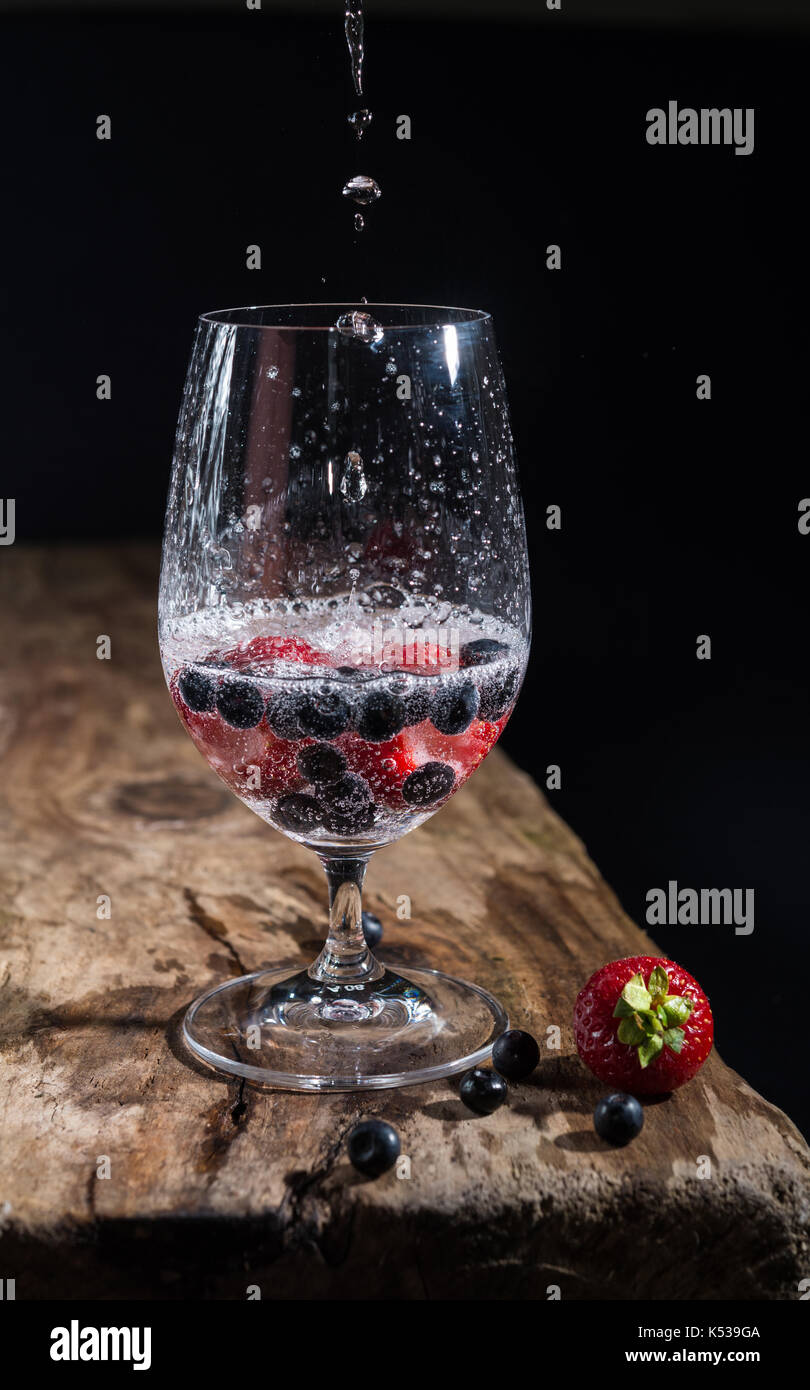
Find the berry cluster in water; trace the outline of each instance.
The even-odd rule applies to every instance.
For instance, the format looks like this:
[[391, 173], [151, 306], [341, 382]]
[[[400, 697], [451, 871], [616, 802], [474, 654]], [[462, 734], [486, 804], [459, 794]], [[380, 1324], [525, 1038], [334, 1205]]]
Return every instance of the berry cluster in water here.
[[462, 645], [457, 669], [381, 670], [332, 665], [328, 656], [297, 637], [258, 637], [233, 649], [178, 668], [169, 683], [177, 708], [200, 750], [233, 789], [271, 822], [299, 838], [352, 837], [379, 831], [399, 833], [419, 817], [432, 812], [468, 777], [496, 741], [516, 697], [521, 668], [507, 644], [486, 637]]

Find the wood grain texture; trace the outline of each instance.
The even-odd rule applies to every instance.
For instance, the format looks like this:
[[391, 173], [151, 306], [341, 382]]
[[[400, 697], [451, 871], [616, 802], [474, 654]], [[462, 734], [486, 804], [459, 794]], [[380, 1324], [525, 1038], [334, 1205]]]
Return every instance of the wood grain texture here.
[[[475, 1118], [461, 1106], [452, 1083], [356, 1097], [279, 1094], [223, 1081], [190, 1062], [177, 1035], [188, 1001], [219, 979], [269, 963], [312, 959], [324, 925], [326, 884], [316, 859], [253, 817], [209, 771], [177, 721], [160, 674], [155, 633], [157, 553], [151, 548], [27, 550], [18, 545], [0, 552], [3, 670], [0, 688], [2, 768], [0, 1003], [0, 1277], [17, 1277], [17, 1297], [245, 1298], [248, 1285], [260, 1285], [263, 1298], [544, 1298], [555, 1284], [564, 1299], [796, 1298], [798, 1280], [808, 1275], [809, 1151], [791, 1123], [713, 1055], [699, 1078], [671, 1099], [647, 1106], [644, 1133], [628, 1150], [608, 1151], [592, 1133], [591, 1110], [602, 1090], [576, 1059], [571, 1030], [572, 1000], [588, 973], [610, 958], [653, 949], [649, 938], [628, 919], [575, 836], [550, 809], [533, 783], [497, 750], [462, 792], [426, 826], [374, 858], [367, 879], [367, 904], [386, 924], [384, 957], [399, 965], [426, 961], [482, 983], [502, 998], [513, 1022], [544, 1040], [550, 1024], [562, 1028], [560, 1051], [544, 1047], [539, 1071], [493, 1117]], [[398, 1126], [413, 1176], [365, 1182], [347, 1164], [343, 1139], [358, 1117], [375, 1114]], [[412, 897], [412, 921], [398, 922], [393, 907], [402, 893]], [[98, 635], [111, 636], [112, 660], [96, 660]], [[101, 893], [111, 898], [111, 919], [96, 917]], [[711, 1178], [696, 1176], [701, 1155], [711, 1159]], [[101, 1155], [110, 1157], [110, 1179], [96, 1176]]]

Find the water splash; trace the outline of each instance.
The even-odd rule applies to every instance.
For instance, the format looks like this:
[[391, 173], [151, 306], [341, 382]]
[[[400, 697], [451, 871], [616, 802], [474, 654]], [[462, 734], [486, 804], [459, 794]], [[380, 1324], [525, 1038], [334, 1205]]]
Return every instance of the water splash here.
[[340, 315], [336, 323], [337, 330], [348, 336], [354, 337], [365, 343], [376, 343], [382, 339], [384, 331], [382, 326], [371, 314], [357, 310]]

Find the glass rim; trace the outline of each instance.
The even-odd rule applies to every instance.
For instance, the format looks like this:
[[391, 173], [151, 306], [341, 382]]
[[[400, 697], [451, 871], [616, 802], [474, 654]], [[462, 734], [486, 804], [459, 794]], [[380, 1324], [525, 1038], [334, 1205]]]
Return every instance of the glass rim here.
[[[444, 305], [379, 302], [362, 303], [313, 301], [309, 302], [237, 306], [225, 309], [206, 311], [198, 316], [198, 322], [219, 326], [268, 330], [279, 332], [327, 332], [340, 333], [335, 321], [319, 323], [298, 323], [264, 322], [241, 316], [260, 315], [272, 311], [299, 311], [328, 310], [337, 317], [342, 312], [368, 312], [397, 311], [417, 311], [428, 316], [417, 321], [395, 322], [380, 322], [385, 331], [425, 331], [436, 328], [489, 323], [492, 319], [491, 313], [486, 310]], [[434, 319], [430, 317], [432, 312], [445, 317]]]

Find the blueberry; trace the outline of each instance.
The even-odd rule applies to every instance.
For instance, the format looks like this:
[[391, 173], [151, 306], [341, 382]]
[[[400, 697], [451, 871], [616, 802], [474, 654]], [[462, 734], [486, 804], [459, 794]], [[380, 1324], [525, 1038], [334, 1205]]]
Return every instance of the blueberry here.
[[382, 939], [383, 933], [382, 922], [373, 914], [364, 910], [362, 913], [362, 924], [363, 934], [367, 945], [371, 948], [376, 947]]
[[270, 696], [266, 708], [266, 721], [272, 732], [279, 738], [294, 741], [302, 737], [302, 731], [299, 723], [297, 705], [295, 697], [286, 691], [281, 691]]
[[529, 1034], [519, 1029], [511, 1029], [503, 1033], [495, 1042], [492, 1053], [493, 1063], [497, 1071], [509, 1080], [518, 1081], [528, 1076], [536, 1067], [539, 1061], [539, 1050], [536, 1040]]
[[321, 821], [321, 808], [315, 798], [305, 793], [291, 793], [282, 797], [276, 802], [274, 814], [284, 827], [298, 833], [310, 830], [318, 826]]
[[492, 1070], [477, 1067], [470, 1070], [463, 1075], [460, 1085], [460, 1095], [464, 1104], [475, 1113], [487, 1115], [492, 1113], [503, 1104], [507, 1095], [507, 1086], [503, 1078]]
[[246, 729], [254, 727], [260, 723], [264, 715], [265, 703], [261, 694], [254, 684], [247, 679], [226, 679], [219, 690], [216, 699], [216, 707], [223, 720], [232, 727], [239, 729]]
[[406, 721], [408, 726], [414, 726], [420, 724], [431, 717], [434, 705], [435, 686], [433, 682], [427, 678], [415, 678], [413, 686], [406, 696]]
[[307, 782], [322, 785], [334, 782], [343, 776], [347, 768], [346, 756], [338, 749], [326, 743], [316, 743], [305, 748], [297, 756], [297, 766], [300, 774]]
[[498, 720], [511, 706], [516, 696], [519, 679], [518, 668], [513, 668], [504, 674], [495, 674], [482, 683], [479, 708], [479, 718], [490, 721]]
[[433, 804], [449, 793], [455, 782], [455, 774], [451, 766], [433, 760], [412, 771], [404, 780], [402, 786], [402, 795], [404, 800], [412, 805], [420, 806]]
[[347, 773], [338, 780], [323, 787], [321, 793], [321, 802], [336, 814], [349, 814], [356, 807], [369, 804], [373, 797], [368, 783], [356, 773]]
[[401, 1142], [397, 1132], [389, 1123], [376, 1119], [361, 1122], [353, 1127], [347, 1138], [347, 1150], [351, 1164], [362, 1174], [369, 1177], [377, 1177], [392, 1168], [396, 1163], [401, 1151]]
[[462, 682], [454, 683], [447, 688], [440, 691], [436, 698], [433, 711], [430, 717], [437, 731], [449, 736], [460, 734], [466, 730], [478, 712], [479, 702], [478, 690], [470, 679]]
[[407, 720], [407, 712], [404, 700], [394, 693], [381, 689], [369, 691], [363, 702], [360, 715], [356, 725], [357, 731], [362, 738], [370, 742], [384, 742], [393, 738], [405, 727]]
[[180, 694], [187, 707], [195, 713], [210, 712], [214, 707], [216, 695], [216, 685], [214, 679], [202, 671], [188, 666], [181, 673], [178, 680], [178, 686]]
[[336, 781], [320, 788], [320, 803], [325, 826], [336, 834], [349, 835], [368, 829], [374, 823], [375, 813], [370, 788], [363, 778], [355, 774], [349, 773]]
[[481, 638], [470, 642], [461, 647], [459, 655], [459, 663], [462, 668], [485, 665], [508, 652], [508, 647], [503, 643], [489, 638]]
[[319, 690], [307, 693], [300, 698], [297, 711], [299, 724], [304, 734], [325, 739], [331, 739], [336, 737], [348, 728], [351, 716], [350, 705], [344, 695], [337, 690], [323, 687]]
[[599, 1101], [594, 1112], [594, 1128], [599, 1136], [615, 1147], [623, 1147], [639, 1134], [643, 1126], [644, 1118], [642, 1106], [636, 1098], [628, 1094], [614, 1093]]

